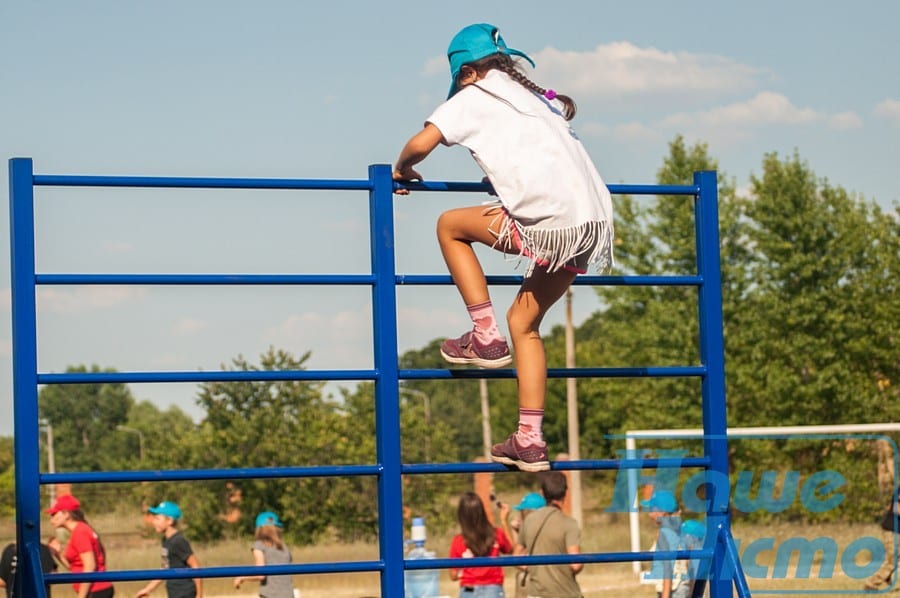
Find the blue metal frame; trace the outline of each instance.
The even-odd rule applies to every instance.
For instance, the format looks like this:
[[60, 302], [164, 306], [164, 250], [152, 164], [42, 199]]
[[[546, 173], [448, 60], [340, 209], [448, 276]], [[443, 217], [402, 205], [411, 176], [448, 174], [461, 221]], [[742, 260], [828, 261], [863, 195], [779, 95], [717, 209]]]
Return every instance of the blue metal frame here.
[[[20, 594], [44, 598], [44, 579], [39, 564], [41, 484], [341, 476], [377, 476], [379, 512], [379, 560], [370, 561], [235, 567], [209, 567], [197, 570], [144, 570], [52, 575], [51, 584], [103, 580], [118, 581], [268, 574], [296, 574], [380, 571], [382, 596], [402, 596], [405, 570], [447, 568], [456, 564], [450, 559], [404, 561], [401, 475], [506, 471], [492, 463], [404, 464], [400, 461], [399, 381], [417, 379], [482, 378], [512, 378], [513, 370], [403, 370], [399, 368], [396, 304], [397, 285], [452, 285], [447, 275], [398, 275], [395, 271], [393, 206], [394, 183], [389, 165], [370, 165], [367, 180], [341, 180], [35, 175], [29, 157], [9, 160], [15, 429], [17, 541], [20, 547]], [[374, 380], [376, 411], [376, 464], [197, 470], [39, 473], [38, 384], [232, 381], [238, 380]], [[370, 370], [339, 370], [259, 372], [125, 372], [39, 373], [37, 367], [35, 285], [77, 285], [354, 285], [371, 287], [374, 341], [374, 368]], [[34, 186], [356, 190], [369, 191], [371, 274], [355, 275], [40, 274], [35, 272]], [[728, 475], [725, 402], [725, 381], [718, 226], [716, 172], [698, 172], [692, 185], [610, 185], [613, 194], [693, 196], [695, 203], [697, 274], [684, 276], [581, 276], [574, 284], [626, 286], [693, 286], [698, 288], [701, 366], [550, 369], [549, 377], [700, 377], [702, 386], [704, 441], [704, 456], [672, 459], [585, 460], [553, 463], [557, 470], [595, 470], [696, 467], [720, 478]], [[628, 552], [491, 558], [492, 565], [649, 561], [655, 558], [710, 558], [712, 598], [731, 597], [733, 586], [741, 597], [750, 596], [730, 530], [728, 485], [708, 485], [722, 491], [709, 502], [708, 529], [715, 530], [702, 550], [664, 553]], [[488, 188], [484, 183], [424, 182], [408, 184], [409, 189], [424, 191], [484, 192]], [[519, 285], [520, 276], [489, 276], [491, 285]], [[488, 559], [472, 559], [472, 565], [487, 564]]]

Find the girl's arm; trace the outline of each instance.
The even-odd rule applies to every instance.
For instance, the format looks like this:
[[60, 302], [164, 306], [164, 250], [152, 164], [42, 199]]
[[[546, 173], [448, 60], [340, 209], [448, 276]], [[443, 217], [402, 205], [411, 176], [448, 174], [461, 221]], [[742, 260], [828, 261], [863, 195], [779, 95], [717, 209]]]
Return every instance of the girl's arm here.
[[62, 545], [56, 537], [52, 537], [48, 540], [47, 545], [51, 554], [57, 563], [61, 565], [66, 569], [70, 569], [70, 565], [64, 555]]
[[[422, 180], [421, 175], [412, 167], [422, 161], [443, 141], [443, 137], [439, 129], [431, 123], [426, 123], [425, 127], [408, 141], [402, 150], [397, 160], [393, 175], [393, 180]], [[408, 194], [408, 191], [402, 190], [397, 194]]]
[[[257, 581], [262, 582], [266, 577], [262, 575], [256, 575], [254, 576], [246, 576], [236, 577], [233, 582], [235, 588], [239, 588], [244, 581]], [[264, 554], [261, 550], [255, 549], [251, 549], [254, 556], [255, 566], [263, 566], [266, 564]]]
[[135, 598], [144, 598], [150, 596], [154, 589], [159, 586], [162, 582], [162, 580], [150, 580], [145, 587], [140, 590], [135, 594]]
[[[94, 553], [91, 551], [81, 553], [79, 555], [83, 564], [83, 572], [88, 573], [96, 571], [96, 563]], [[91, 583], [79, 583], [78, 598], [87, 598], [90, 592]]]
[[[191, 554], [186, 560], [187, 565], [192, 568], [199, 568], [200, 564], [195, 554]], [[203, 595], [202, 590], [202, 578], [194, 578], [194, 582], [196, 589], [196, 598], [202, 598]]]

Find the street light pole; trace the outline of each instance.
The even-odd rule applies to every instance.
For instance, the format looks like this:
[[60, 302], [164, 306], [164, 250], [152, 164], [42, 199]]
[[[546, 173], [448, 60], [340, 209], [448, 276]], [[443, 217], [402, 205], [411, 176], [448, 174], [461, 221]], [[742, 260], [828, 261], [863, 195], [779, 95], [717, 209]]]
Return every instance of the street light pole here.
[[430, 447], [431, 419], [430, 396], [426, 393], [416, 389], [400, 386], [399, 391], [422, 399], [423, 401], [424, 418], [427, 429], [425, 435], [423, 448], [424, 450], [425, 461], [430, 463]]
[[118, 430], [137, 434], [139, 441], [139, 459], [142, 463], [144, 460], [144, 440], [143, 433], [138, 429], [122, 425], [117, 425], [116, 428]]
[[[578, 417], [577, 388], [575, 378], [567, 378], [566, 383], [568, 438], [569, 459], [576, 461], [580, 459], [580, 433]], [[570, 369], [575, 367], [575, 351], [574, 330], [572, 314], [572, 291], [571, 286], [566, 293], [566, 318], [565, 335], [566, 367]], [[572, 515], [581, 527], [583, 521], [582, 512], [582, 497], [581, 474], [580, 470], [572, 470], [570, 474]]]
[[[47, 419], [43, 419], [39, 423], [44, 426], [47, 436], [48, 471], [51, 474], [55, 473], [54, 437], [52, 424]], [[55, 502], [56, 496], [56, 488], [55, 484], [49, 484], [49, 494], [51, 506]]]
[[479, 380], [480, 384], [481, 409], [482, 415], [483, 448], [485, 458], [490, 460], [492, 446], [490, 417], [489, 402], [489, 398], [487, 384], [487, 380], [483, 378]]

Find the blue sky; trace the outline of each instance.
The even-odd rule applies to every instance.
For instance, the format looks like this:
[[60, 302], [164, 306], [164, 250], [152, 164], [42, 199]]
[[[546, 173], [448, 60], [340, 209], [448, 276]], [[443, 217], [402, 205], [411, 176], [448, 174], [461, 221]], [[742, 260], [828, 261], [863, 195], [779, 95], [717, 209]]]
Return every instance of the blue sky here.
[[[528, 52], [537, 62], [533, 80], [573, 96], [580, 106], [574, 125], [607, 182], [651, 183], [674, 135], [707, 142], [723, 172], [745, 188], [766, 152], [799, 153], [819, 175], [889, 209], [900, 197], [895, 148], [900, 137], [899, 3], [891, 1], [622, 2], [572, 1], [555, 5], [527, 0], [515, 2], [444, 2], [64, 2], [0, 2], [0, 157], [32, 156], [38, 173], [335, 178], [365, 178], [367, 164], [392, 162], [404, 142], [443, 99], [449, 82], [444, 51], [454, 32], [472, 22], [496, 23], [510, 46]], [[358, 194], [40, 189], [37, 194], [37, 266], [39, 272], [367, 272], [366, 199]], [[48, 372], [83, 363], [128, 370], [217, 368], [239, 354], [253, 361], [270, 346], [311, 355], [311, 368], [370, 368], [371, 329], [367, 289], [46, 287], [39, 291], [39, 370]], [[417, 194], [397, 200], [398, 272], [444, 273], [432, 233], [440, 210], [479, 201], [480, 197]], [[453, 289], [432, 287], [400, 290], [400, 350], [419, 347], [434, 338], [463, 332], [468, 319]], [[11, 351], [8, 242], [0, 250], [0, 435], [12, 434]], [[439, 149], [419, 170], [431, 179], [474, 180], [482, 176], [463, 149]], [[194, 385], [134, 385], [135, 396], [166, 406], [176, 403], [196, 417]], [[588, 289], [575, 291], [575, 317], [582, 320], [598, 306]], [[490, 273], [509, 273], [513, 266], [485, 252]], [[514, 289], [498, 288], [493, 297], [503, 314]], [[563, 320], [559, 305], [548, 317], [547, 326]], [[7, 189], [7, 168], [3, 166], [0, 187]], [[0, 226], [8, 231], [6, 209]]]

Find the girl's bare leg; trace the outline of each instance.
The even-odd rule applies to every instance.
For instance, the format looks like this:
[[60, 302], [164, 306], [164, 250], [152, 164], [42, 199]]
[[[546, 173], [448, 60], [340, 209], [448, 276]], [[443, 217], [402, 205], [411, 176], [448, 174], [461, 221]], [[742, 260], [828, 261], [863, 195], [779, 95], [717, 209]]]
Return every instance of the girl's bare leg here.
[[491, 247], [496, 243], [496, 236], [488, 229], [501, 213], [499, 208], [486, 209], [485, 206], [472, 206], [447, 211], [440, 216], [437, 226], [437, 235], [442, 254], [451, 276], [461, 295], [464, 302], [467, 306], [489, 301], [489, 294], [484, 272], [472, 247], [472, 242], [479, 242]]
[[538, 330], [544, 316], [551, 306], [562, 297], [573, 281], [577, 274], [564, 270], [548, 273], [544, 268], [535, 267], [532, 276], [526, 279], [507, 314], [509, 330], [515, 353], [519, 403], [520, 409], [543, 409], [545, 401], [547, 370], [544, 346]]

